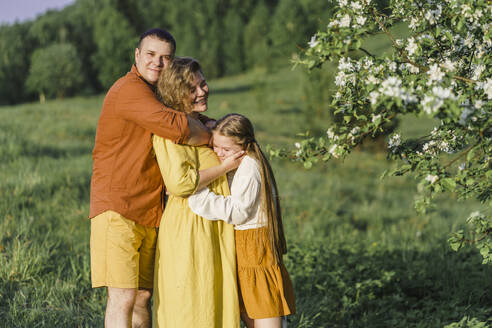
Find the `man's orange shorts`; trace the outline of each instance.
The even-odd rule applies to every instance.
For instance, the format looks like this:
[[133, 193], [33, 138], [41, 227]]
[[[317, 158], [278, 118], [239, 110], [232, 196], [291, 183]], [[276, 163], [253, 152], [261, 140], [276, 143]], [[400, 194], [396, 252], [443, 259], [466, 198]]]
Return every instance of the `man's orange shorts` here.
[[91, 236], [90, 240], [91, 258], [91, 268], [92, 286], [93, 288], [105, 286], [119, 288], [146, 288], [150, 289], [153, 287], [154, 263], [157, 235], [156, 228], [145, 227], [131, 220], [125, 218], [113, 211], [107, 211], [91, 219]]

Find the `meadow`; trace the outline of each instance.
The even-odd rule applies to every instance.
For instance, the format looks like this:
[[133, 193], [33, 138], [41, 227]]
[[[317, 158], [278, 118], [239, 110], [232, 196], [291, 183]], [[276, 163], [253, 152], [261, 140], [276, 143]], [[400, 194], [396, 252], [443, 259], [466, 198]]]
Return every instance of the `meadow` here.
[[[492, 327], [492, 267], [481, 264], [481, 257], [472, 247], [453, 252], [446, 241], [452, 231], [465, 228], [465, 219], [471, 211], [482, 208], [480, 204], [472, 202], [460, 203], [450, 194], [437, 198], [432, 209], [424, 215], [417, 214], [412, 205], [418, 192], [417, 183], [411, 176], [379, 178], [385, 169], [394, 167], [395, 163], [387, 160], [380, 143], [358, 150], [343, 162], [335, 160], [306, 171], [300, 163], [276, 159], [272, 161], [280, 191], [289, 250], [285, 260], [295, 287], [297, 313], [289, 318], [290, 327]], [[105, 303], [105, 290], [90, 288], [89, 245], [90, 225], [88, 219], [92, 147], [103, 96], [91, 96], [0, 108], [0, 327], [102, 327]], [[323, 131], [323, 121], [307, 110], [302, 86], [307, 76], [300, 70], [284, 69], [272, 74], [259, 70], [232, 77], [209, 81], [211, 92], [208, 115], [217, 118], [229, 112], [243, 113], [253, 120], [260, 144], [281, 147], [294, 145], [296, 133], [305, 131], [315, 121], [314, 131]], [[399, 129], [404, 136], [431, 130], [435, 122], [424, 118], [404, 117]]]

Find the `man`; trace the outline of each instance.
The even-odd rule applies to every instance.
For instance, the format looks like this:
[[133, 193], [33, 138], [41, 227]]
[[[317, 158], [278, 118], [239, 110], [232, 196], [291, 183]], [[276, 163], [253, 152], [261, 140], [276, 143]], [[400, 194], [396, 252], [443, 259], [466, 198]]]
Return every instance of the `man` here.
[[93, 173], [91, 183], [90, 212], [91, 224], [91, 271], [93, 288], [107, 286], [108, 296], [105, 320], [105, 327], [151, 327], [150, 300], [152, 295], [156, 230], [163, 211], [163, 181], [156, 161], [153, 155], [151, 135], [155, 134], [179, 143], [197, 145], [209, 143], [210, 134], [203, 124], [184, 114], [165, 107], [155, 97], [155, 85], [163, 68], [173, 59], [176, 45], [173, 35], [161, 29], [153, 29], [143, 33], [135, 52], [135, 63], [130, 72], [115, 82], [106, 95], [98, 124], [93, 155]]

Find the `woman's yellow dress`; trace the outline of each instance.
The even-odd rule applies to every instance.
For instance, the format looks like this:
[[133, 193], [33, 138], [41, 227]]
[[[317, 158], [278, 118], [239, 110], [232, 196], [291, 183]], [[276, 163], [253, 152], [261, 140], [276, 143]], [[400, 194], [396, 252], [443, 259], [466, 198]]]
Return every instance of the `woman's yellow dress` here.
[[[176, 144], [160, 137], [154, 136], [153, 142], [156, 155], [165, 185], [170, 195], [160, 225], [156, 253], [153, 308], [153, 327], [170, 328], [219, 328], [239, 328], [239, 311], [236, 275], [236, 262], [234, 232], [233, 226], [221, 221], [209, 221], [193, 213], [188, 206], [187, 197], [195, 192], [199, 178], [198, 171], [219, 165], [219, 159], [209, 147], [195, 147]], [[217, 194], [230, 195], [227, 179], [224, 175], [207, 186]]]

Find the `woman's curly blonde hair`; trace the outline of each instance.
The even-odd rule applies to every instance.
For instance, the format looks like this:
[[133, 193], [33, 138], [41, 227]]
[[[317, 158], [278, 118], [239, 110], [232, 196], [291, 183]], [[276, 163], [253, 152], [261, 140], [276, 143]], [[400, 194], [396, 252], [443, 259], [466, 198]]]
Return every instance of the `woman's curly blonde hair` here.
[[198, 61], [190, 57], [175, 57], [167, 67], [162, 70], [157, 85], [157, 91], [161, 100], [166, 106], [181, 112], [190, 113], [192, 112], [192, 104], [189, 96], [195, 80], [196, 72], [201, 72], [201, 67]]

